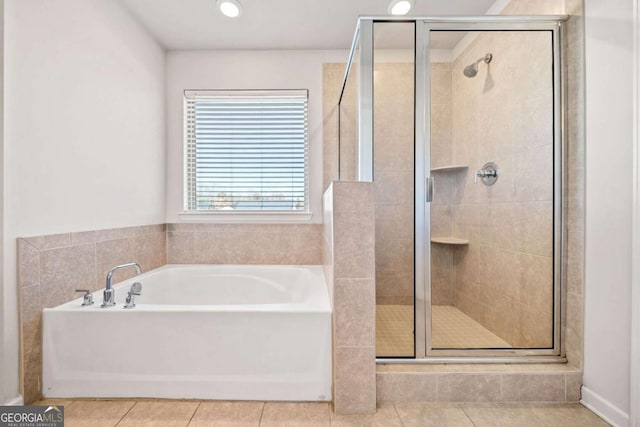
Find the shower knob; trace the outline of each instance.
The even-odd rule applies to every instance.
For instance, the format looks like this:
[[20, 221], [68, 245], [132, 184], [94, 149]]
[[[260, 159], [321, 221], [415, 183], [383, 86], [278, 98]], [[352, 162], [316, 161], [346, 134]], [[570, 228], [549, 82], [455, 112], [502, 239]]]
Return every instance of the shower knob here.
[[483, 184], [489, 186], [493, 185], [497, 181], [498, 177], [498, 167], [494, 162], [489, 162], [484, 164], [481, 170], [476, 171], [474, 175], [474, 183], [478, 183], [478, 178], [480, 178]]

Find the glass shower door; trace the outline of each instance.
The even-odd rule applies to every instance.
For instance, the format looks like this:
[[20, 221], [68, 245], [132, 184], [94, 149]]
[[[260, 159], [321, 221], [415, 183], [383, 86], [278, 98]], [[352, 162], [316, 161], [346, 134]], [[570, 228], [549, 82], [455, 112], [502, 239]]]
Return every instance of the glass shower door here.
[[418, 52], [417, 62], [424, 64], [424, 70], [418, 71], [417, 90], [424, 94], [424, 121], [417, 113], [416, 167], [416, 184], [416, 293], [423, 293], [424, 311], [416, 321], [424, 324], [424, 339], [416, 334], [417, 352], [426, 356], [513, 355], [559, 355], [559, 262], [561, 207], [559, 51], [558, 25], [539, 24], [528, 30], [522, 25], [484, 24], [486, 30], [478, 32], [478, 25], [471, 26], [429, 23], [420, 28], [418, 38], [425, 41], [425, 49]]

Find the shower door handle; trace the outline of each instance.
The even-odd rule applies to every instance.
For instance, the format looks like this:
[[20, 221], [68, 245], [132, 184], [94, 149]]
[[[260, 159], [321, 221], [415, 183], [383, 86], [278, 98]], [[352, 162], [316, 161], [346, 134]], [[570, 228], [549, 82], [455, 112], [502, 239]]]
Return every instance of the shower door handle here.
[[433, 201], [434, 189], [434, 177], [430, 176], [426, 178], [426, 203], [430, 203]]

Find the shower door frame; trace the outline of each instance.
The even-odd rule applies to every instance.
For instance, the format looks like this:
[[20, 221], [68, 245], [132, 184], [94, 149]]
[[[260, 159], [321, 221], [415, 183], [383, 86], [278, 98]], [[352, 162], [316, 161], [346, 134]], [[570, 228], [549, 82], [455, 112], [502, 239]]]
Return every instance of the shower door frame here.
[[[415, 98], [415, 248], [414, 256], [415, 278], [415, 362], [457, 363], [526, 362], [557, 362], [565, 360], [561, 336], [564, 312], [563, 283], [563, 248], [564, 200], [563, 195], [565, 128], [565, 87], [563, 83], [563, 70], [564, 62], [562, 45], [565, 16], [485, 16], [481, 17], [430, 18], [416, 19]], [[550, 31], [552, 35], [553, 61], [553, 187], [553, 347], [540, 349], [434, 349], [431, 340], [431, 273], [430, 204], [426, 198], [431, 161], [430, 157], [431, 137], [430, 121], [431, 113], [430, 80], [430, 31], [458, 31], [471, 32], [494, 31]], [[386, 363], [400, 362], [406, 363], [407, 359], [385, 359], [379, 361]]]

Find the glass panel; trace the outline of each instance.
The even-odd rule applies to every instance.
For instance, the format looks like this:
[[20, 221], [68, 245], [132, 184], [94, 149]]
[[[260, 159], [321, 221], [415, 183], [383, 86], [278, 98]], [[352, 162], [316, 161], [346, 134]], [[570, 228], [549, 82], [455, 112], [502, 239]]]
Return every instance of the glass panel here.
[[374, 175], [376, 222], [376, 353], [378, 357], [414, 357], [414, 351], [414, 137], [415, 23], [374, 23], [374, 91], [373, 102], [374, 130]]
[[554, 150], [553, 56], [552, 31], [492, 31], [469, 33], [453, 31], [431, 31], [431, 169], [435, 190], [431, 211], [431, 293], [432, 345], [433, 349], [504, 348], [540, 349], [553, 347], [553, 195]]
[[338, 149], [339, 169], [339, 180], [346, 181], [357, 181], [358, 163], [358, 141], [359, 137], [358, 132], [359, 127], [358, 124], [359, 111], [358, 92], [359, 80], [358, 82], [360, 50], [358, 47], [354, 53], [353, 59], [350, 67], [347, 71], [348, 75], [343, 90], [339, 105], [339, 145]]

